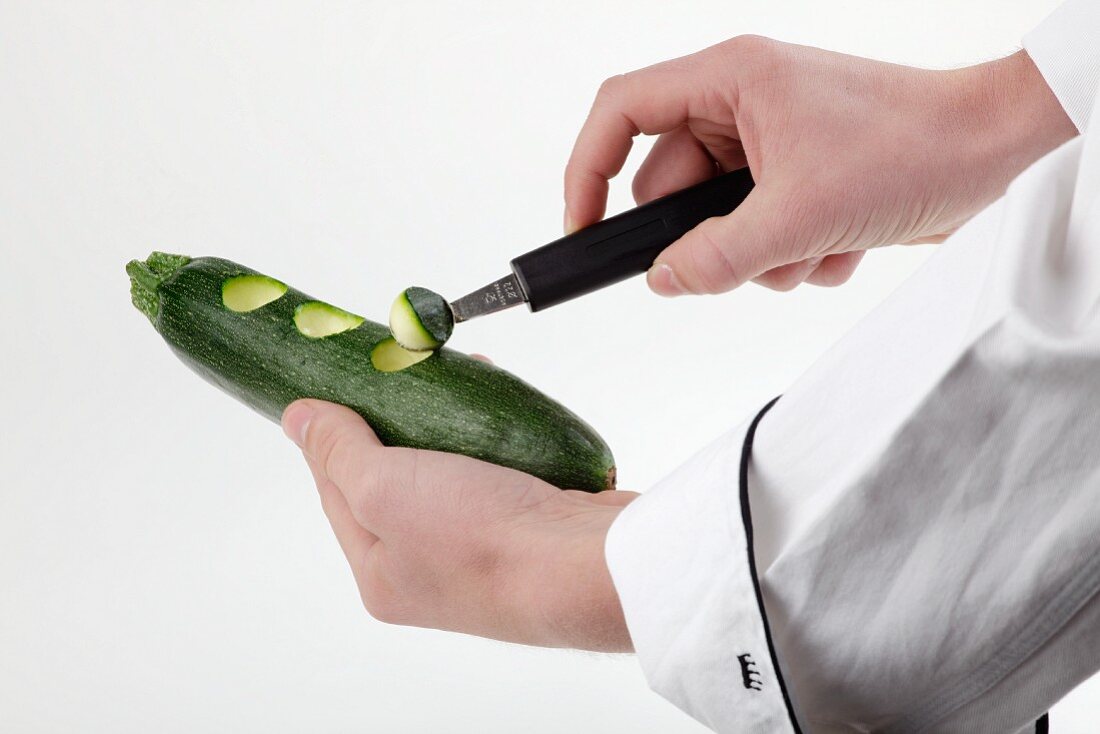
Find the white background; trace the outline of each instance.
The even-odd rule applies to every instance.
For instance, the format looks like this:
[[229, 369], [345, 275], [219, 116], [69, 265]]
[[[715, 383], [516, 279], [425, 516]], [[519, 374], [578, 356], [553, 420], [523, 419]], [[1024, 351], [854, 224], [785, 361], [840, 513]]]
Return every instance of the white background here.
[[[911, 64], [955, 67], [1008, 53], [1056, 0], [809, 0], [717, 2], [279, 3], [51, 2], [0, 0], [0, 306], [3, 316], [0, 460], [0, 732], [700, 732], [702, 728], [648, 691], [633, 659], [516, 647], [443, 633], [385, 626], [366, 617], [299, 456], [278, 430], [188, 373], [129, 302], [124, 262], [154, 249], [225, 256], [264, 270], [318, 296], [380, 320], [397, 290], [417, 282], [454, 297], [505, 273], [508, 259], [560, 234], [562, 168], [592, 96], [602, 78], [750, 32]], [[519, 310], [461, 327], [453, 346], [483, 352], [585, 416], [616, 450], [622, 488], [644, 489], [707, 441], [783, 390], [813, 359], [924, 260], [926, 248], [873, 252], [848, 287], [777, 294], [753, 287], [719, 298], [665, 301], [649, 295], [640, 279], [535, 316]], [[1056, 734], [1095, 732], [1100, 683], [1083, 686], [1052, 714]], [[616, 182], [611, 210], [628, 206], [628, 185]]]

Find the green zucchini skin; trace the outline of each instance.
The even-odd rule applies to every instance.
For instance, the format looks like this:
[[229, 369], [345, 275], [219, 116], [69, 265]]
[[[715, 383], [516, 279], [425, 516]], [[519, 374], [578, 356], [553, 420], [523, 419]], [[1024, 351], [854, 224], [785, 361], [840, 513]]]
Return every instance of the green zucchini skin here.
[[453, 315], [449, 305], [443, 297], [433, 291], [420, 287], [414, 286], [406, 289], [404, 293], [410, 305], [420, 321], [424, 329], [428, 331], [440, 346], [449, 339], [453, 331], [454, 324]]
[[183, 265], [163, 267], [164, 255], [157, 253], [144, 263], [133, 261], [127, 269], [131, 276], [134, 301], [181, 360], [203, 378], [277, 423], [287, 405], [300, 398], [317, 398], [346, 405], [364, 417], [384, 444], [458, 453], [532, 474], [558, 487], [595, 492], [614, 488], [615, 472], [612, 454], [598, 434], [575, 414], [504, 370], [446, 348], [399, 372], [380, 372], [373, 367], [369, 354], [376, 344], [390, 336], [388, 327], [367, 320], [356, 328], [317, 340], [298, 333], [293, 320], [296, 306], [315, 299], [290, 287], [283, 296], [253, 311], [238, 314], [222, 306], [222, 284], [228, 277], [260, 273], [227, 260], [209, 257], [175, 260]]

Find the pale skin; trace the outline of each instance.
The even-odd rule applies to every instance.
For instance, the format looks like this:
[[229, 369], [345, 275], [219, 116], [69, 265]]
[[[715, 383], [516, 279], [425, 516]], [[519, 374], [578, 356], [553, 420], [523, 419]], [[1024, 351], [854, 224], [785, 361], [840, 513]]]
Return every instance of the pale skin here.
[[[1020, 170], [1078, 133], [1024, 51], [991, 63], [949, 71], [920, 70], [754, 37], [739, 37], [692, 55], [609, 79], [602, 85], [573, 150], [565, 173], [566, 229], [587, 226], [604, 216], [609, 180], [619, 172], [637, 134], [660, 135], [634, 179], [633, 192], [639, 203], [748, 164], [758, 187], [733, 214], [704, 222], [662, 253], [647, 276], [651, 289], [662, 295], [722, 293], [750, 281], [784, 291], [805, 282], [833, 287], [847, 281], [868, 248], [892, 243], [939, 242], [1000, 195]], [[301, 448], [315, 480], [323, 508], [354, 574], [365, 609], [380, 621], [455, 631], [523, 644], [623, 652], [633, 649], [602, 549], [610, 525], [636, 494], [619, 490], [595, 494], [559, 489], [528, 475], [461, 456], [384, 446], [354, 411], [308, 399], [289, 405], [283, 417], [284, 432]]]

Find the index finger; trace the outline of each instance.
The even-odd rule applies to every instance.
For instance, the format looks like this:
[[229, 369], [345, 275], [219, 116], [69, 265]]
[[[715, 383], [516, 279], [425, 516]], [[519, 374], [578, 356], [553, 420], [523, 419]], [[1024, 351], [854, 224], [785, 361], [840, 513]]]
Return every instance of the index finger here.
[[565, 192], [567, 228], [578, 229], [599, 221], [605, 213], [609, 180], [619, 173], [631, 149], [634, 137], [641, 133], [649, 135], [664, 133], [676, 128], [688, 120], [690, 109], [690, 75], [683, 60], [674, 60], [611, 78], [602, 84], [586, 120], [577, 138], [565, 171]]

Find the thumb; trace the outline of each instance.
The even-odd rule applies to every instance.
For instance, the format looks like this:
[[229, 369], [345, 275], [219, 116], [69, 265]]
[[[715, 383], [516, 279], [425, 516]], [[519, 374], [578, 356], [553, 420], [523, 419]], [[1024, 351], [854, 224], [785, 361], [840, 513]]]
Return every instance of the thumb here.
[[369, 475], [368, 470], [378, 458], [378, 450], [382, 448], [381, 442], [362, 418], [349, 408], [319, 400], [308, 399], [294, 402], [284, 411], [282, 422], [284, 431], [302, 450], [312, 470], [342, 488], [353, 486]]
[[664, 296], [726, 292], [773, 268], [808, 256], [793, 257], [792, 249], [795, 242], [789, 217], [770, 191], [759, 186], [729, 215], [705, 220], [667, 248], [658, 256], [646, 278], [652, 291]]

